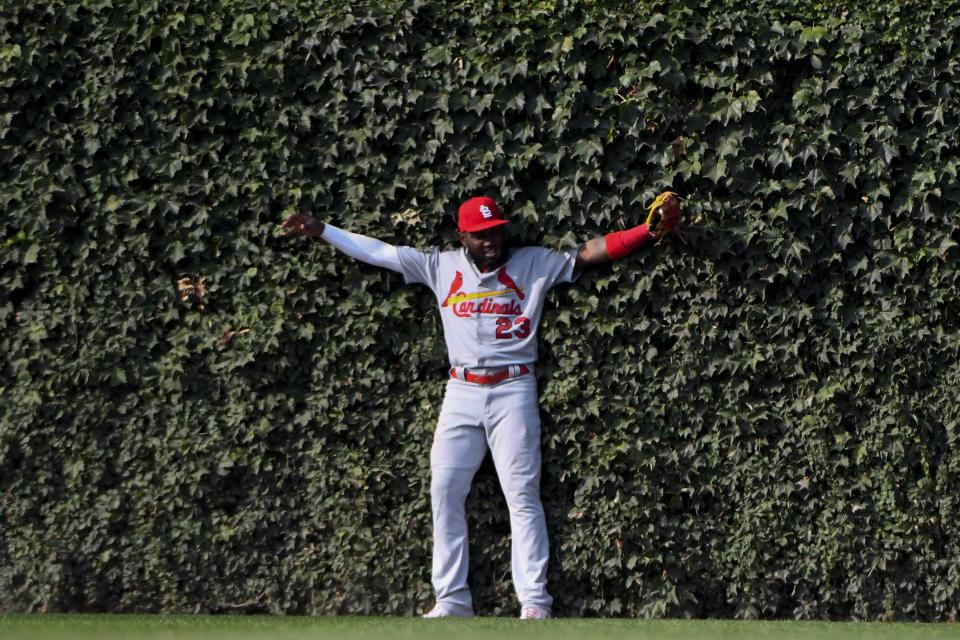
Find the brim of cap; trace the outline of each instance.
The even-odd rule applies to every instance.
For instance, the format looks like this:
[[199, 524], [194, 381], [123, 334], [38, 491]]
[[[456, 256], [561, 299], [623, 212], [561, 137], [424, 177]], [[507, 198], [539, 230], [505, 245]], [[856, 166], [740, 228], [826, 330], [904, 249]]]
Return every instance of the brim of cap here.
[[479, 223], [472, 226], [468, 228], [462, 228], [461, 231], [468, 232], [475, 232], [506, 224], [509, 222], [506, 220], [501, 219], [499, 220], [492, 220]]

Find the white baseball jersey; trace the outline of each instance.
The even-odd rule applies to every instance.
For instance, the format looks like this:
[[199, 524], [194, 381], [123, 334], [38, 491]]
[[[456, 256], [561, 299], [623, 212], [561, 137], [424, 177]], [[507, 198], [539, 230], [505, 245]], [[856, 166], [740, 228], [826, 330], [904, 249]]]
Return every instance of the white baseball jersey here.
[[407, 283], [422, 283], [430, 287], [438, 300], [450, 365], [466, 367], [495, 367], [534, 363], [537, 359], [536, 333], [541, 317], [546, 294], [554, 284], [574, 281], [579, 274], [575, 271], [576, 249], [560, 252], [540, 247], [525, 247], [508, 250], [506, 263], [494, 271], [481, 274], [465, 248], [442, 252], [437, 248], [421, 251], [408, 247], [398, 247], [401, 271]]

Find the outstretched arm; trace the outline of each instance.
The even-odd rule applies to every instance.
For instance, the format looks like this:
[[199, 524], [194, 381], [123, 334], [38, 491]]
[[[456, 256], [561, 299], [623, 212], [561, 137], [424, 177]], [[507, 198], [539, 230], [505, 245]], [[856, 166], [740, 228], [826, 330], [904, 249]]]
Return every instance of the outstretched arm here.
[[580, 245], [577, 255], [575, 265], [575, 269], [579, 271], [586, 267], [593, 266], [609, 262], [612, 258], [606, 248], [606, 236], [597, 236]]
[[624, 231], [611, 233], [591, 239], [580, 246], [575, 263], [575, 269], [580, 270], [586, 267], [602, 264], [627, 255], [640, 246], [648, 242], [651, 238], [658, 239], [675, 230], [679, 224], [680, 210], [675, 194], [669, 192], [663, 192], [650, 207], [650, 215], [645, 223]]
[[379, 240], [358, 234], [352, 233], [318, 221], [311, 216], [304, 214], [292, 214], [280, 225], [285, 230], [283, 235], [300, 234], [309, 237], [321, 237], [341, 251], [354, 258], [375, 266], [391, 269], [398, 272], [402, 271], [398, 252], [396, 247]]
[[576, 258], [575, 269], [579, 270], [591, 266], [602, 264], [625, 256], [655, 236], [648, 230], [648, 225], [645, 223], [626, 231], [616, 232], [594, 238], [581, 245]]

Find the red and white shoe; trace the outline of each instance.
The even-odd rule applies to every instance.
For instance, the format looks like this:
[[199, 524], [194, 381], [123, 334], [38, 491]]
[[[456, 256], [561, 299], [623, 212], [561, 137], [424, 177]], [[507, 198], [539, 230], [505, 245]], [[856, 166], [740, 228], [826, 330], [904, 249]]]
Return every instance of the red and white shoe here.
[[435, 618], [439, 618], [454, 617], [454, 615], [439, 604], [435, 604], [435, 606], [428, 612], [422, 615], [423, 618], [431, 619]]
[[520, 618], [525, 620], [532, 619], [545, 619], [550, 617], [550, 610], [533, 606], [523, 607]]
[[455, 617], [472, 617], [472, 615], [468, 616], [464, 616], [450, 611], [438, 603], [430, 610], [430, 611], [422, 615], [422, 618], [429, 619]]

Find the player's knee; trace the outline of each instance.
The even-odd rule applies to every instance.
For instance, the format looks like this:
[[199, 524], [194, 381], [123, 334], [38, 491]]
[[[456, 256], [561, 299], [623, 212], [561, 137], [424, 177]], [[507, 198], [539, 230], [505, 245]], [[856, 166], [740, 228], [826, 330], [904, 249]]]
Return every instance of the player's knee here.
[[433, 469], [431, 476], [431, 485], [430, 489], [431, 495], [434, 500], [454, 500], [463, 501], [469, 492], [470, 486], [470, 476], [457, 470], [437, 469]]
[[503, 487], [505, 496], [509, 506], [513, 510], [528, 512], [542, 510], [538, 479], [529, 478], [531, 479], [519, 479], [510, 482]]
[[517, 500], [512, 502], [508, 502], [508, 508], [510, 516], [512, 522], [535, 522], [540, 521], [546, 516], [541, 502], [538, 500]]

